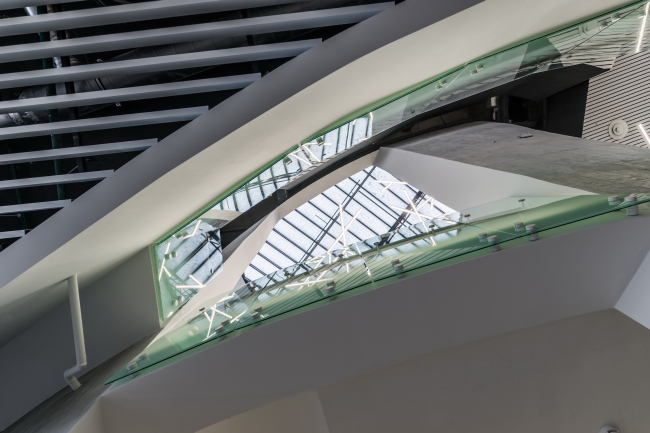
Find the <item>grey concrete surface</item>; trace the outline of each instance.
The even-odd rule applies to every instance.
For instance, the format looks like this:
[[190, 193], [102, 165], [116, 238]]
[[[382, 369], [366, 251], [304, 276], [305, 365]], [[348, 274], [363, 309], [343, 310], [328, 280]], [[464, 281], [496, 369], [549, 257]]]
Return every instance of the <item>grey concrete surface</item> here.
[[[502, 123], [476, 122], [418, 136], [387, 147], [401, 149], [492, 169], [523, 175], [558, 184], [601, 194], [640, 192], [650, 191], [650, 150], [613, 143], [586, 140]], [[533, 137], [519, 138], [530, 133]]]
[[108, 387], [104, 384], [109, 378], [141, 352], [150, 342], [155, 335], [151, 335], [141, 340], [113, 357], [98, 367], [85, 374], [81, 380], [82, 386], [77, 391], [73, 391], [67, 386], [45, 401], [10, 426], [2, 433], [68, 433], [81, 418], [92, 406]]

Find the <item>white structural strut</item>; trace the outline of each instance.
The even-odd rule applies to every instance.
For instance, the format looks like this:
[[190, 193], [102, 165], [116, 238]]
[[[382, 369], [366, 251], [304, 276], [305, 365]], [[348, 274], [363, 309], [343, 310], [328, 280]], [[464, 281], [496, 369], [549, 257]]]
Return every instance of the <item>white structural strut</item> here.
[[3, 102], [0, 102], [0, 113], [10, 113], [75, 107], [146, 99], [166, 97], [244, 88], [261, 78], [261, 74], [248, 74], [239, 76], [223, 77], [207, 79], [161, 84], [98, 91], [60, 95], [48, 97], [20, 99]]
[[28, 7], [54, 4], [69, 3], [85, 1], [86, 0], [0, 0], [0, 10], [4, 10], [18, 8], [23, 8]]
[[218, 38], [277, 32], [357, 23], [373, 16], [393, 6], [393, 3], [376, 4], [270, 16], [210, 23], [97, 36], [9, 46], [0, 48], [0, 62], [4, 63], [27, 60], [128, 49], [140, 47], [188, 42]]
[[204, 114], [208, 111], [208, 106], [200, 107], [152, 112], [76, 120], [42, 124], [29, 125], [0, 129], [0, 140], [23, 138], [54, 134], [59, 134], [109, 129], [145, 125], [187, 121], [191, 121]]
[[73, 390], [77, 390], [81, 385], [76, 376], [86, 368], [87, 364], [81, 310], [78, 283], [77, 275], [73, 275], [67, 279], [70, 302], [72, 322], [74, 340], [75, 344], [76, 360], [76, 365], [64, 372], [64, 377], [66, 381]]
[[114, 173], [114, 170], [106, 170], [102, 171], [78, 173], [30, 178], [18, 179], [4, 181], [0, 181], [0, 190], [2, 190], [42, 186], [95, 181], [102, 180]]
[[18, 231], [14, 231], [0, 232], [0, 239], [6, 239], [19, 238], [24, 236], [26, 231], [22, 230], [16, 230]]
[[[295, 3], [300, 0], [161, 0], [142, 3], [64, 12], [28, 17], [11, 18], [3, 20], [3, 24], [0, 28], [0, 37], [48, 31], [83, 28], [114, 24], [218, 12], [291, 3]], [[0, 3], [0, 8], [6, 8], [5, 2], [14, 3], [19, 7], [58, 3], [65, 2], [46, 0], [37, 1], [21, 0], [5, 0]]]
[[320, 44], [320, 39], [236, 48], [148, 58], [83, 65], [64, 68], [4, 74], [0, 74], [0, 88], [7, 88], [66, 82], [118, 75], [125, 75], [191, 68], [212, 66], [242, 62], [257, 61], [278, 58], [285, 58], [294, 57]]
[[26, 152], [0, 155], [0, 165], [24, 163], [50, 160], [72, 158], [111, 154], [146, 150], [157, 143], [158, 139], [143, 140], [104, 144], [73, 147]]
[[46, 210], [55, 209], [59, 209], [64, 207], [71, 203], [71, 200], [60, 200], [56, 201], [33, 203], [21, 204], [17, 205], [1, 206], [0, 209], [0, 215], [5, 214], [10, 214]]

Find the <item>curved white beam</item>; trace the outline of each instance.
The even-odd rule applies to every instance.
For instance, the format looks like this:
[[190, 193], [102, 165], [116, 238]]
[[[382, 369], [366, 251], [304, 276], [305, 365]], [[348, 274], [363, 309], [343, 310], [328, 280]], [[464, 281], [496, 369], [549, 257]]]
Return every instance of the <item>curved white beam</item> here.
[[[181, 222], [300, 141], [353, 112], [481, 56], [585, 19], [589, 16], [627, 4], [622, 0], [578, 0], [568, 3], [564, 0], [459, 0], [452, 2], [437, 0], [408, 0], [336, 36], [264, 77], [134, 159], [110, 177], [0, 254], [0, 311], [13, 301], [33, 294], [79, 272], [81, 288], [110, 266], [117, 264], [154, 242]], [[23, 311], [15, 329], [20, 329], [34, 317]], [[490, 38], [478, 37], [485, 26], [491, 26]]]

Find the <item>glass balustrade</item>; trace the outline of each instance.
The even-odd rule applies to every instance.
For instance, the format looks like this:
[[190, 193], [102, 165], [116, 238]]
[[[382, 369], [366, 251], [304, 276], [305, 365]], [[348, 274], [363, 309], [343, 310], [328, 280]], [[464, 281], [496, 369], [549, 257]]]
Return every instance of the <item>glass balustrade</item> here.
[[639, 205], [650, 201], [650, 194], [632, 194], [626, 200], [621, 196], [588, 195], [565, 197], [518, 197], [504, 199], [462, 212], [456, 212], [438, 217], [423, 216], [422, 222], [341, 248], [265, 276], [242, 286], [229, 293], [217, 296], [203, 307], [191, 312], [187, 320], [153, 342], [144, 352], [116, 374], [109, 383], [139, 372], [149, 367], [173, 360], [190, 349], [198, 350], [253, 329], [262, 322], [288, 315], [296, 311], [314, 307], [360, 290], [369, 290], [416, 273], [431, 270], [433, 265], [441, 266], [451, 259], [461, 260], [465, 257], [477, 257], [469, 253], [488, 253], [515, 245], [513, 241], [553, 236], [553, 229], [578, 230], [587, 222], [595, 224], [620, 220], [646, 210], [639, 210]]
[[223, 263], [221, 252], [220, 228], [292, 180], [332, 157], [415, 116], [481, 92], [532, 74], [579, 64], [595, 64], [611, 62], [618, 57], [647, 50], [648, 42], [645, 16], [647, 1], [631, 4], [553, 33], [468, 63], [407, 91], [352, 114], [297, 145], [288, 144], [289, 149], [266, 167], [255, 173], [231, 191], [220, 197], [206, 209], [153, 247], [153, 259], [157, 275], [156, 279], [160, 317], [163, 322], [221, 272]]

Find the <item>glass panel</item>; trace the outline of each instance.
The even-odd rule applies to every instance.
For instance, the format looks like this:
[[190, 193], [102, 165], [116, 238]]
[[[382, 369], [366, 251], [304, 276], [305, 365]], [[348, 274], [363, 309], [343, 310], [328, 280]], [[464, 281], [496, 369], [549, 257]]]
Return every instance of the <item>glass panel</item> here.
[[[367, 113], [350, 121], [342, 122], [326, 133], [290, 148], [288, 152], [242, 184], [231, 194], [219, 200], [212, 208], [242, 212], [255, 205], [291, 180], [295, 179], [309, 168], [419, 114], [534, 73], [579, 64], [611, 64], [615, 58], [646, 50], [650, 47], [649, 24], [644, 27], [647, 2], [636, 2], [584, 22], [495, 54], [468, 63], [440, 76], [433, 78], [426, 84], [381, 106], [369, 107]], [[200, 269], [196, 268], [200, 258], [175, 274], [169, 271], [168, 261], [189, 254], [197, 254], [201, 243], [185, 245], [182, 251], [178, 249], [180, 244], [178, 235], [194, 229], [195, 219], [166, 239], [154, 246], [154, 262], [157, 274], [161, 319], [164, 320], [183, 304], [178, 299], [186, 299], [198, 291], [205, 281], [200, 284], [187, 280], [191, 274], [214, 275], [215, 269], [220, 269], [220, 263], [214, 263]], [[185, 286], [196, 285], [181, 292], [174, 288], [178, 285]], [[419, 221], [411, 215], [404, 219], [410, 224]], [[213, 232], [199, 224], [202, 230], [199, 235]], [[165, 261], [165, 254], [179, 254]], [[201, 257], [210, 256], [211, 252], [206, 250]], [[391, 213], [391, 209], [384, 209], [384, 213]]]
[[[327, 301], [362, 286], [369, 289], [384, 279], [405, 277], [416, 270], [473, 252], [498, 248], [510, 241], [531, 235], [552, 236], [551, 229], [562, 226], [576, 230], [585, 225], [569, 225], [580, 221], [607, 222], [640, 212], [637, 205], [650, 202], [650, 194], [634, 194], [636, 201], [629, 202], [620, 197], [593, 195], [566, 197], [514, 197], [413, 225], [335, 250], [259, 278], [225, 295], [221, 295], [212, 300], [210, 308], [195, 310], [189, 319], [154, 342], [130, 364], [115, 375], [109, 382], [115, 381], [208, 342], [217, 342], [228, 336], [251, 329], [256, 323]], [[588, 220], [594, 217], [608, 213], [607, 220]]]
[[288, 255], [277, 241], [281, 238], [284, 245], [290, 241], [302, 245], [302, 254], [293, 256], [294, 263], [302, 262], [315, 255], [324, 254], [335, 248], [342, 248], [404, 225], [412, 224], [424, 219], [430, 219], [442, 214], [437, 201], [375, 166], [362, 170], [325, 191], [286, 216], [274, 227], [273, 234], [269, 236], [264, 247], [245, 272], [246, 278], [257, 274], [252, 271], [271, 272], [267, 264], [290, 266]]

